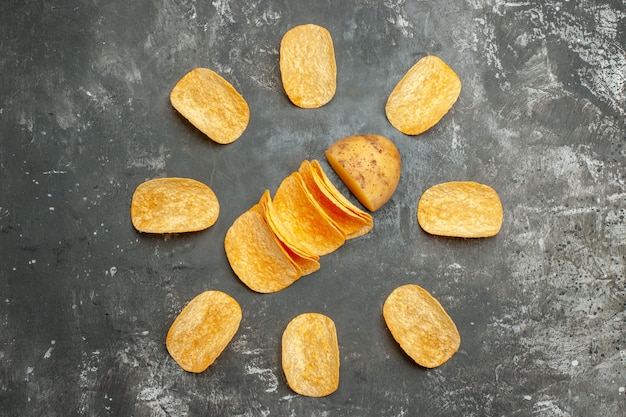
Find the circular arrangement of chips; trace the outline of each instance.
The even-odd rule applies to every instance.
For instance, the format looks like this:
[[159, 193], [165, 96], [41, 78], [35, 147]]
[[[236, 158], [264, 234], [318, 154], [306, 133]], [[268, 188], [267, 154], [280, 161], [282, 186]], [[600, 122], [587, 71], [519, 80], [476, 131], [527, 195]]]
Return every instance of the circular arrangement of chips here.
[[[250, 289], [259, 293], [273, 293], [288, 287], [300, 278], [320, 270], [320, 257], [338, 249], [348, 240], [365, 235], [373, 229], [373, 217], [351, 203], [332, 183], [317, 160], [304, 160], [298, 169], [283, 179], [272, 198], [267, 189], [257, 203], [240, 215], [227, 230], [224, 239], [225, 253], [235, 275]], [[395, 289], [383, 303], [382, 315], [389, 331], [405, 352], [418, 364], [427, 368], [440, 366], [452, 357], [460, 345], [460, 336], [454, 323], [438, 301], [419, 285], [409, 284]], [[242, 318], [241, 306], [229, 294], [214, 290], [201, 293], [189, 302], [172, 323], [166, 338], [166, 347], [173, 359], [187, 372], [202, 372], [214, 362], [237, 332]], [[333, 393], [339, 386], [339, 344], [334, 322], [322, 313], [305, 313], [296, 317], [286, 326], [282, 338], [282, 366], [289, 387], [298, 394], [319, 398]], [[153, 233], [176, 233], [202, 230], [214, 224], [219, 214], [219, 203], [211, 188], [197, 181], [184, 178], [163, 178], [145, 182], [136, 188], [131, 204], [132, 223], [138, 231]], [[426, 232], [436, 235], [463, 237], [485, 237], [497, 234], [502, 224], [502, 207], [497, 193], [488, 186], [472, 182], [451, 182], [430, 187], [420, 198], [417, 212], [418, 222]], [[332, 37], [324, 27], [309, 24], [294, 27], [283, 35], [280, 47], [280, 70], [285, 93], [294, 105], [304, 108], [318, 108], [329, 102], [335, 94], [337, 71]], [[461, 82], [452, 69], [437, 56], [426, 56], [418, 61], [404, 76], [389, 95], [385, 109], [388, 120], [399, 131], [407, 135], [417, 135], [433, 127], [454, 105], [461, 91]], [[348, 188], [369, 211], [376, 211], [391, 198], [399, 182], [402, 166], [399, 150], [391, 140], [379, 135], [352, 135], [335, 142], [325, 152], [328, 162]], [[212, 70], [198, 67], [185, 75], [170, 92], [170, 100], [173, 107], [216, 143], [227, 144], [237, 140], [246, 129], [250, 118], [248, 104], [232, 85]]]

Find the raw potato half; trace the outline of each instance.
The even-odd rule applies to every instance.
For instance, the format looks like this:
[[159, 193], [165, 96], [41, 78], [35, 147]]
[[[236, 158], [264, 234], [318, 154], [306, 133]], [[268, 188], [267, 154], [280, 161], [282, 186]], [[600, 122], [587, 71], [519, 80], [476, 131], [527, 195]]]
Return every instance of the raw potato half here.
[[338, 343], [335, 325], [330, 317], [317, 313], [304, 313], [293, 319], [287, 326], [282, 337], [282, 366], [289, 386], [297, 393], [305, 396], [320, 397], [332, 394], [339, 386], [339, 370], [340, 364]]
[[457, 351], [460, 345], [460, 336], [454, 323], [438, 301], [419, 285], [409, 284], [397, 288], [390, 294], [384, 303], [383, 310], [384, 319], [392, 335], [406, 353], [418, 364], [427, 368], [432, 368], [440, 366], [452, 357]]
[[170, 102], [175, 109], [197, 128], [218, 144], [228, 144], [238, 139], [243, 133], [249, 124], [250, 112], [247, 102], [231, 84], [212, 70], [204, 68], [195, 68], [182, 77], [170, 92]]
[[493, 188], [476, 182], [468, 181], [457, 181], [438, 184], [426, 190], [422, 195], [418, 203], [417, 216], [418, 222], [424, 231], [431, 234], [450, 237], [477, 238], [495, 236], [499, 231], [503, 221], [503, 208], [497, 193]]
[[389, 200], [395, 191], [400, 180], [401, 168], [401, 159], [399, 151], [392, 141], [380, 135], [356, 135], [346, 137], [332, 144], [325, 152], [328, 162], [348, 188], [365, 207], [372, 212], [377, 210]]
[[393, 90], [388, 98], [385, 109], [388, 120], [399, 131], [408, 135], [417, 135], [429, 129], [439, 122], [451, 108], [459, 97], [461, 89], [461, 81], [455, 72], [442, 60], [436, 56], [430, 55], [422, 58], [406, 73]]
[[303, 108], [318, 108], [328, 103], [336, 93], [336, 81], [337, 71], [333, 41], [329, 31], [323, 27], [311, 23], [294, 27], [285, 33], [282, 39], [280, 47], [280, 68], [282, 81], [285, 92], [294, 105]]
[[134, 227], [139, 231], [149, 233], [178, 233], [191, 232], [203, 230], [213, 225], [217, 220], [220, 208], [218, 200], [214, 192], [206, 185], [193, 179], [172, 177], [149, 180], [139, 185], [134, 192], [131, 203], [131, 220]]
[[173, 359], [186, 371], [196, 373], [202, 372], [210, 366], [226, 347], [238, 330], [242, 316], [242, 311], [237, 301], [227, 294], [220, 291], [205, 291], [191, 300], [175, 319], [168, 332], [166, 339], [166, 347]]

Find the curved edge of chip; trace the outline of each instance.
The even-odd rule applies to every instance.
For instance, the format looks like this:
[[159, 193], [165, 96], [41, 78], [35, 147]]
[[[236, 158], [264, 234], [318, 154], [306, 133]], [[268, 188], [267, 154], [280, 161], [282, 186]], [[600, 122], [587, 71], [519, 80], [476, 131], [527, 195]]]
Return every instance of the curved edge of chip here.
[[250, 109], [246, 100], [232, 84], [216, 72], [207, 68], [198, 67], [189, 71], [175, 84], [170, 93], [170, 103], [184, 118], [213, 141], [219, 144], [229, 144], [240, 138], [248, 126], [250, 119]]
[[199, 373], [205, 371], [221, 354], [231, 341], [238, 330], [242, 319], [242, 310], [240, 305], [233, 297], [226, 293], [218, 290], [208, 290], [197, 295], [182, 309], [169, 328], [165, 342], [167, 351], [174, 360], [183, 370], [193, 373]]
[[138, 185], [132, 195], [130, 207], [131, 223], [136, 230], [143, 233], [164, 234], [170, 234], [198, 232], [209, 228], [217, 222], [220, 211], [220, 206], [218, 198], [215, 193], [208, 185], [191, 178], [169, 177], [148, 180]]
[[472, 181], [451, 181], [433, 185], [423, 192], [418, 202], [417, 213], [418, 224], [426, 232], [434, 236], [440, 236], [456, 238], [491, 238], [500, 232], [504, 218], [504, 210], [499, 196], [496, 190], [488, 185]]
[[384, 301], [382, 309], [383, 318], [391, 335], [405, 353], [416, 363], [425, 368], [431, 369], [441, 366], [453, 357], [460, 347], [461, 338], [455, 323], [441, 304], [433, 295], [419, 285], [413, 284], [406, 284], [395, 288]]
[[283, 333], [281, 343], [281, 361], [284, 374], [290, 388], [299, 395], [311, 397], [322, 397], [330, 395], [339, 388], [340, 364], [339, 348], [336, 328], [332, 319], [324, 314], [310, 312], [298, 315], [288, 323]]
[[226, 232], [224, 243], [225, 250], [228, 261], [236, 276], [250, 289], [259, 293], [270, 293], [277, 292], [289, 286], [302, 276], [302, 270], [292, 259], [278, 240], [256, 205], [237, 218]]
[[319, 25], [309, 23], [292, 27], [284, 33], [280, 43], [279, 54], [279, 65], [283, 87], [288, 98], [295, 106], [305, 109], [312, 109], [319, 108], [329, 103], [336, 94], [337, 82], [337, 67], [333, 39], [328, 29]]

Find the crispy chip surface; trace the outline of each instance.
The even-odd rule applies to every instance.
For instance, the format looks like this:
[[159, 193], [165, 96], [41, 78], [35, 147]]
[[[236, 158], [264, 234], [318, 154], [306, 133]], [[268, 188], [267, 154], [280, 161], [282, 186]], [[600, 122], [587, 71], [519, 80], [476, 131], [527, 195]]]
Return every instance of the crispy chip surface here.
[[388, 296], [383, 306], [383, 313], [384, 319], [392, 335], [406, 353], [418, 364], [427, 368], [433, 368], [441, 365], [451, 358], [460, 346], [460, 336], [454, 323], [437, 300], [419, 285], [409, 284], [397, 288]]
[[149, 180], [139, 185], [134, 192], [131, 202], [131, 220], [134, 227], [139, 231], [149, 233], [178, 233], [191, 232], [203, 230], [213, 225], [217, 220], [220, 208], [218, 200], [214, 192], [206, 185], [193, 179], [172, 177]]
[[288, 384], [292, 390], [301, 395], [313, 397], [321, 397], [333, 393], [338, 387], [340, 362], [337, 336], [334, 322], [327, 316], [317, 313], [305, 313], [296, 317], [287, 325], [282, 337], [282, 365]]
[[283, 86], [288, 98], [297, 106], [303, 108], [318, 108], [329, 102], [333, 97], [336, 91], [336, 79], [337, 71], [333, 41], [329, 31], [323, 27], [311, 23], [294, 27], [285, 33], [282, 39], [280, 47], [280, 68]]
[[293, 172], [281, 182], [271, 202], [269, 202], [270, 224], [275, 227], [275, 231], [290, 247], [299, 249], [310, 254], [321, 256], [333, 252], [345, 243], [345, 235], [333, 225], [307, 193], [301, 180], [299, 172]]
[[373, 226], [373, 220], [370, 214], [360, 209], [344, 196], [335, 186], [325, 173], [319, 161], [314, 160], [310, 162], [313, 170], [321, 180], [321, 182], [325, 185], [327, 190], [344, 206], [357, 215], [364, 218], [368, 224], [367, 229], [364, 233], [369, 232]]
[[243, 133], [249, 124], [250, 112], [247, 102], [231, 84], [212, 70], [205, 68], [195, 68], [182, 77], [170, 92], [170, 102], [175, 109], [197, 128], [214, 141], [221, 144], [228, 144], [238, 139]]
[[266, 190], [259, 202], [254, 208], [262, 215], [268, 226], [283, 249], [286, 254], [291, 260], [301, 271], [302, 276], [308, 275], [320, 269], [319, 256], [310, 254], [304, 251], [291, 247], [281, 239], [281, 237], [274, 232], [275, 226], [268, 217], [269, 207], [271, 203], [270, 191]]
[[426, 190], [422, 195], [418, 204], [417, 216], [418, 222], [424, 231], [434, 235], [454, 237], [473, 238], [488, 237], [496, 235], [500, 230], [503, 220], [503, 209], [497, 192], [489, 186], [469, 181], [440, 183]]
[[237, 301], [227, 294], [220, 291], [205, 291], [192, 299], [176, 318], [170, 328], [166, 338], [166, 347], [171, 356], [185, 371], [197, 373], [202, 372], [210, 366], [226, 347], [237, 331], [242, 317], [242, 311]]
[[239, 216], [227, 231], [224, 242], [227, 258], [233, 270], [241, 281], [254, 291], [261, 293], [270, 293], [280, 291], [293, 283], [302, 275], [302, 271], [284, 249], [258, 210], [254, 207]]
[[393, 90], [388, 98], [385, 109], [388, 120], [399, 131], [408, 135], [417, 135], [433, 127], [451, 108], [459, 97], [461, 89], [461, 81], [455, 72], [442, 60], [438, 56], [429, 55], [422, 58], [406, 73]]
[[301, 178], [307, 190], [313, 199], [317, 202], [331, 222], [346, 235], [346, 239], [351, 239], [365, 234], [371, 230], [373, 226], [373, 221], [370, 215], [361, 211], [361, 215], [354, 211], [356, 207], [351, 204], [347, 206], [341, 201], [337, 199], [324, 180], [314, 168], [311, 162], [305, 160], [301, 165], [298, 172], [301, 174]]

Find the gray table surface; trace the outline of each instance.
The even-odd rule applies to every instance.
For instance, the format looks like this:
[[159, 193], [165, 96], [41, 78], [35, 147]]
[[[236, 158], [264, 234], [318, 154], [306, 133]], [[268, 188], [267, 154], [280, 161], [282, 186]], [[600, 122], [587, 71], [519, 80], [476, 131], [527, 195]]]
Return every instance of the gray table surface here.
[[[626, 31], [626, 4], [622, 1], [383, 0], [317, 1], [277, 0], [2, 1], [0, 12], [0, 416], [93, 416], [626, 416]], [[374, 231], [322, 258], [320, 270], [278, 293], [263, 295], [252, 292], [235, 277], [226, 260], [222, 239], [234, 219], [307, 159], [318, 159], [346, 196], [356, 201], [328, 167], [323, 151], [338, 138], [357, 133], [377, 133], [394, 140], [404, 160], [400, 184], [393, 198], [374, 215]], [[395, 287], [409, 282], [421, 285], [437, 297], [457, 324], [462, 340], [459, 352], [443, 366], [428, 371], [414, 364], [396, 345], [381, 319], [382, 302]], [[208, 184], [222, 203], [220, 217], [212, 228], [195, 234], [156, 236], [137, 233], [130, 223], [129, 206], [134, 188], [144, 180], [167, 176], [191, 177]], [[206, 372], [196, 375], [183, 372], [165, 351], [165, 334], [176, 315], [191, 298], [208, 288], [226, 291], [241, 303], [244, 320], [230, 345]], [[328, 314], [337, 324], [341, 361], [340, 389], [325, 398], [305, 398], [289, 390], [280, 366], [280, 337], [287, 322], [306, 310]], [[478, 240], [438, 238], [422, 232], [415, 218], [419, 195], [435, 183], [471, 179], [494, 187], [502, 199], [505, 215], [501, 232], [493, 238]], [[331, 102], [318, 110], [303, 110], [291, 105], [283, 92], [278, 64], [280, 38], [291, 26], [313, 22], [328, 27], [334, 40], [338, 69], [338, 92]], [[209, 141], [174, 111], [167, 96], [177, 80], [194, 67], [209, 67], [228, 79], [248, 101], [252, 115], [248, 129], [238, 141], [222, 147]], [[459, 101], [437, 126], [416, 138], [394, 130], [383, 113], [387, 96], [403, 74], [425, 53], [441, 56], [464, 82]]]

